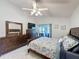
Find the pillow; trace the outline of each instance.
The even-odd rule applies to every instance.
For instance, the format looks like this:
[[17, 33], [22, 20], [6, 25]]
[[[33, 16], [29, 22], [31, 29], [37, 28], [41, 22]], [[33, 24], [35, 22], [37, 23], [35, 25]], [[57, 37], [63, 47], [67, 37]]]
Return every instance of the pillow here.
[[65, 36], [64, 38], [63, 36], [63, 41], [64, 39], [63, 44], [65, 50], [68, 50], [77, 45], [78, 43], [75, 39], [75, 38], [69, 36]]
[[61, 43], [59, 42], [63, 42], [63, 38], [60, 38], [58, 42]]
[[64, 36], [64, 37], [61, 37], [58, 41], [59, 43], [64, 41], [64, 39], [62, 39], [68, 36]]

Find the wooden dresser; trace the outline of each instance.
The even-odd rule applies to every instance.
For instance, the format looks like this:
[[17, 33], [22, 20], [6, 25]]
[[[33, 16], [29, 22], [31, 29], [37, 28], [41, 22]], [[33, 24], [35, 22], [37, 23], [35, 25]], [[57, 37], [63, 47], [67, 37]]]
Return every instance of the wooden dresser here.
[[21, 47], [27, 45], [28, 43], [28, 37], [25, 35], [23, 35], [21, 36], [10, 37], [4, 38], [0, 38], [0, 56], [11, 51]]

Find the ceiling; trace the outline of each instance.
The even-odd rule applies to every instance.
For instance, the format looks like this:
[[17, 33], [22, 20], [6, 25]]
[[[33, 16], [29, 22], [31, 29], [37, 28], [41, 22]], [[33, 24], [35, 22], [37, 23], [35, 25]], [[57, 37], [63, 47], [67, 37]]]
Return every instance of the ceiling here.
[[[36, 0], [38, 4], [38, 7], [44, 8], [43, 7], [50, 9], [48, 11], [44, 11], [41, 13], [45, 14], [42, 16], [49, 17], [70, 17], [75, 9], [79, 3], [79, 0]], [[28, 8], [32, 8], [32, 1], [34, 0], [15, 0], [17, 1], [13, 0], [8, 0], [15, 5], [24, 12], [28, 15], [30, 16], [29, 12], [30, 14], [30, 11], [23, 11], [22, 8], [24, 7]]]

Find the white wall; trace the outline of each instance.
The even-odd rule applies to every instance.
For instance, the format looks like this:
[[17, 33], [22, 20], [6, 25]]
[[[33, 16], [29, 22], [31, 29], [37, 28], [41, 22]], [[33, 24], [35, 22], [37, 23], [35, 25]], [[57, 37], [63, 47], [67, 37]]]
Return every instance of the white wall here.
[[[51, 17], [53, 18], [49, 18], [41, 19], [43, 18], [39, 19], [39, 17], [36, 21], [37, 24], [52, 24], [52, 37], [60, 37], [68, 34], [69, 33], [70, 25], [70, 18], [57, 17]], [[66, 30], [61, 30], [61, 26], [64, 26], [62, 25], [66, 25]], [[55, 29], [55, 25], [56, 27], [58, 25], [59, 28], [57, 29]]]
[[5, 31], [5, 22], [6, 20], [10, 21], [19, 22], [23, 24], [23, 33], [25, 33], [27, 28], [27, 23], [32, 21], [33, 20], [29, 20], [25, 14], [18, 9], [18, 8], [11, 4], [6, 0], [0, 0], [0, 37], [4, 37], [6, 32]]
[[[6, 36], [5, 35], [6, 31], [5, 33], [5, 22], [6, 20], [18, 22], [23, 23], [23, 33], [25, 33], [27, 28], [27, 23], [30, 22], [36, 22], [38, 24], [52, 24], [53, 25], [52, 28], [53, 30], [52, 31], [53, 35], [51, 36], [59, 36], [66, 35], [68, 33], [69, 29], [70, 22], [69, 18], [64, 18], [60, 17], [62, 18], [56, 17], [52, 18], [54, 17], [50, 18], [52, 17], [47, 18], [49, 17], [45, 18], [41, 18], [37, 17], [36, 19], [30, 18], [27, 17], [26, 14], [25, 14], [20, 10], [16, 7], [8, 2], [9, 1], [4, 0], [0, 0], [0, 37]], [[62, 25], [66, 25], [67, 26], [67, 30], [60, 30], [60, 28]], [[54, 29], [55, 24], [56, 25], [59, 25], [59, 29]]]
[[74, 27], [79, 27], [79, 5], [75, 10], [73, 14], [72, 13], [71, 21], [71, 25], [72, 29]]

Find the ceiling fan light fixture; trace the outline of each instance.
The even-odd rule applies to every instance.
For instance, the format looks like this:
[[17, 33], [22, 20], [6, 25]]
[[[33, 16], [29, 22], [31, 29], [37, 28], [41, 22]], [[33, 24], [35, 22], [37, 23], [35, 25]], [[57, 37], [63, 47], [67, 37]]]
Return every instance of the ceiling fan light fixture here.
[[32, 12], [29, 14], [37, 16], [40, 15], [41, 16], [42, 15], [41, 11], [45, 11], [49, 9], [47, 8], [37, 8], [37, 4], [36, 1], [33, 1], [33, 9], [25, 8], [21, 8], [24, 10], [28, 10]]
[[35, 14], [36, 10], [33, 10], [31, 13], [31, 15]]
[[42, 16], [42, 13], [38, 11], [39, 12], [35, 13], [35, 16]]
[[35, 16], [38, 16], [40, 14], [36, 13]]
[[37, 14], [41, 15], [43, 14], [39, 11], [38, 10]]

